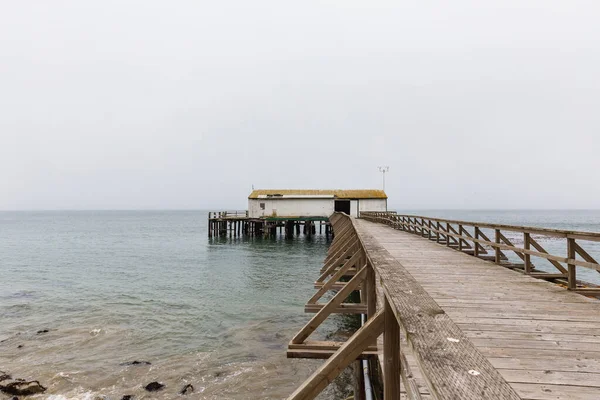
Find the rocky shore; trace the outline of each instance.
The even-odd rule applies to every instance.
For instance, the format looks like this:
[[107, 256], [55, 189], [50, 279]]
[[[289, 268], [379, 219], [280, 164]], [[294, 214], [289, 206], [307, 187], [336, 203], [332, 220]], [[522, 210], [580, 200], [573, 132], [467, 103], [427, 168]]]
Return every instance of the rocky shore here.
[[[43, 393], [48, 389], [36, 380], [30, 381], [20, 378], [14, 378], [8, 373], [4, 371], [0, 371], [0, 392], [12, 396], [11, 400], [18, 400], [20, 396], [24, 397]], [[144, 389], [149, 392], [155, 392], [167, 389], [166, 385], [156, 381], [145, 384]], [[180, 395], [186, 395], [194, 392], [194, 386], [191, 384], [185, 384], [177, 393]], [[119, 364], [122, 365], [151, 365], [151, 363], [146, 361], [138, 361], [132, 361]], [[129, 394], [125, 394], [119, 400], [134, 400], [134, 396]], [[106, 396], [97, 396], [95, 400], [110, 400]]]

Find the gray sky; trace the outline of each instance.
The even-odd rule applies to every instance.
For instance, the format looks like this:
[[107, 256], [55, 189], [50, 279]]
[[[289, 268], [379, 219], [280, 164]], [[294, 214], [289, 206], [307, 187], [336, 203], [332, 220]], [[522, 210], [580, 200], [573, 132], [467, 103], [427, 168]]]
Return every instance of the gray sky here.
[[393, 208], [600, 208], [600, 24], [600, 2], [554, 0], [352, 1], [59, 1], [0, 1], [0, 209], [244, 208], [252, 183], [258, 188], [377, 188], [382, 185], [377, 165], [390, 165], [386, 188]]

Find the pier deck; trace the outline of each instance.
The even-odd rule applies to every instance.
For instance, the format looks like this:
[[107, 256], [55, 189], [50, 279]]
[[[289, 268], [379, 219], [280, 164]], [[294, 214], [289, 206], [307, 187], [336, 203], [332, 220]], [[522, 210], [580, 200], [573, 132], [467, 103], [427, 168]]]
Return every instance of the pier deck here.
[[600, 399], [600, 301], [571, 292], [555, 284], [525, 275], [449, 248], [410, 233], [393, 229], [385, 225], [357, 219], [356, 228], [360, 236], [370, 235], [412, 275], [466, 335], [481, 354], [487, 358], [522, 399]]
[[[480, 227], [466, 229], [463, 223], [443, 225], [430, 221], [365, 213], [367, 218], [378, 223], [337, 214], [331, 218], [336, 236], [315, 287], [319, 290], [308, 302], [306, 311], [316, 313], [291, 341], [288, 350], [289, 357], [329, 358], [289, 399], [313, 399], [343, 368], [356, 360], [377, 358], [384, 385], [384, 399], [474, 399], [589, 400], [600, 398], [600, 300], [594, 297], [600, 295], [597, 287], [585, 287], [576, 277], [575, 265], [600, 270], [600, 266], [575, 240], [600, 240], [600, 235], [522, 227], [487, 226], [495, 230], [495, 240], [491, 242]], [[306, 340], [331, 313], [350, 312], [368, 314], [367, 322], [345, 343], [310, 341]], [[550, 236], [563, 237], [568, 243], [567, 258], [548, 254], [531, 235], [542, 231]], [[537, 269], [531, 259], [531, 255], [549, 260], [559, 273], [548, 273]], [[525, 234], [521, 248], [502, 233], [501, 228]], [[343, 303], [351, 291], [359, 291], [362, 305]], [[510, 260], [502, 250], [514, 251], [523, 261], [523, 265]], [[336, 293], [326, 304], [318, 302], [328, 290]]]

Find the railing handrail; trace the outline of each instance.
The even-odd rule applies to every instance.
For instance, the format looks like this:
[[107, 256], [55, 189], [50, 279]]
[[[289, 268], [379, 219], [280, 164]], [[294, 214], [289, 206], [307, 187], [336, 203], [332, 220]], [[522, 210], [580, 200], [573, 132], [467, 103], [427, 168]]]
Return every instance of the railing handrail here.
[[[397, 229], [420, 235], [429, 239], [444, 243], [448, 246], [453, 246], [461, 251], [471, 251], [473, 255], [477, 257], [487, 253], [483, 245], [491, 247], [496, 254], [492, 257], [496, 264], [501, 265], [508, 259], [502, 250], [514, 252], [524, 263], [522, 267], [525, 274], [544, 279], [563, 279], [569, 290], [584, 294], [595, 296], [600, 295], [600, 290], [597, 285], [588, 282], [578, 281], [576, 266], [595, 270], [600, 273], [600, 265], [576, 240], [600, 241], [600, 233], [562, 230], [462, 221], [412, 215], [404, 215], [381, 212], [361, 212], [361, 217], [371, 221], [385, 223]], [[551, 254], [547, 251], [532, 237], [531, 233], [546, 236], [558, 237], [566, 239], [567, 254], [559, 256]], [[546, 260], [560, 272], [556, 274], [548, 274], [544, 271], [536, 269], [531, 260], [532, 255]], [[523, 247], [514, 245], [511, 240], [502, 234], [502, 230], [523, 233]], [[488, 238], [481, 228], [493, 229], [495, 233], [494, 241]], [[473, 235], [464, 226], [473, 228]], [[458, 225], [457, 230], [451, 225]], [[509, 267], [514, 265], [508, 262]], [[583, 259], [577, 259], [577, 255]], [[583, 285], [589, 287], [577, 287]]]
[[461, 225], [476, 226], [481, 228], [498, 229], [517, 232], [523, 232], [550, 236], [593, 241], [600, 241], [600, 233], [596, 232], [565, 230], [550, 228], [542, 228], [538, 227], [498, 224], [482, 222], [456, 220], [416, 215], [402, 214], [398, 214], [394, 212], [383, 212], [361, 211], [360, 215], [392, 215], [396, 217], [414, 218]]
[[210, 220], [210, 218], [214, 218], [232, 216], [243, 216], [247, 217], [248, 215], [248, 210], [225, 210], [223, 211], [209, 211], [208, 215]]

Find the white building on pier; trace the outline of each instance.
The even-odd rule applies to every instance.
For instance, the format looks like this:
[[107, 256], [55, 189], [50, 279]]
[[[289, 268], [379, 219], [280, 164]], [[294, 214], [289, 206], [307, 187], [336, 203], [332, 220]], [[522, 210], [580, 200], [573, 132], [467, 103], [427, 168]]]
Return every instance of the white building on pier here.
[[254, 190], [248, 197], [249, 218], [275, 218], [279, 219], [304, 218], [328, 218], [335, 210], [357, 217], [360, 211], [387, 211], [387, 196], [383, 190], [287, 190]]

